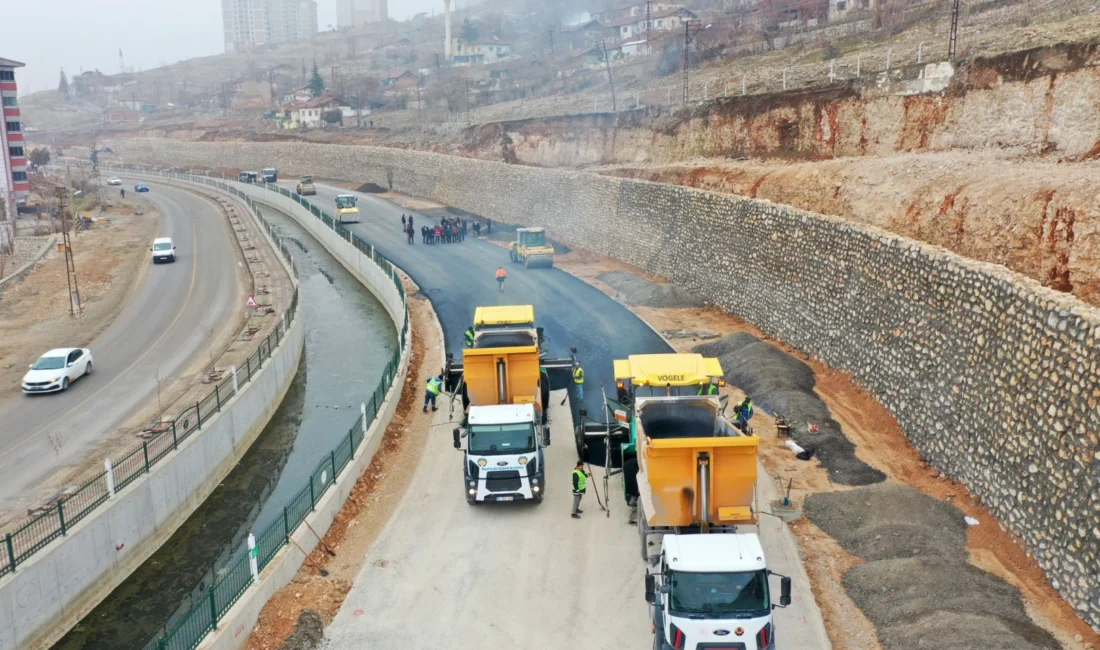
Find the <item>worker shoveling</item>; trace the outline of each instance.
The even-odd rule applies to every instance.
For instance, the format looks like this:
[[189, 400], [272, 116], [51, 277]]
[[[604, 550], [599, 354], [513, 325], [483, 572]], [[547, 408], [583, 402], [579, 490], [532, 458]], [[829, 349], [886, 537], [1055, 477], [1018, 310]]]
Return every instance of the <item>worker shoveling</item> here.
[[[646, 575], [645, 595], [652, 608], [656, 648], [735, 647], [774, 648], [773, 606], [784, 607], [791, 603], [791, 580], [769, 570], [756, 529], [757, 436], [743, 434], [725, 418], [726, 397], [718, 396], [718, 388], [726, 384], [719, 360], [695, 354], [634, 355], [614, 362], [617, 396], [606, 400], [603, 422], [588, 421], [585, 410], [575, 435], [579, 454], [588, 463], [605, 466], [605, 494], [608, 475], [621, 474], [627, 504], [632, 508], [639, 530], [641, 555], [653, 569]], [[778, 603], [773, 603], [769, 577], [775, 575], [781, 579]]]

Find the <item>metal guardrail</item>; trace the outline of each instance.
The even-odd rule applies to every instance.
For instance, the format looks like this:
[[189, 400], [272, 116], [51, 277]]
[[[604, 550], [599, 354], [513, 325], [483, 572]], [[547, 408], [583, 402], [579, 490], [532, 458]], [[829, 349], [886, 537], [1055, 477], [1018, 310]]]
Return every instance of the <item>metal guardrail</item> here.
[[[290, 537], [314, 509], [319, 499], [334, 485], [338, 476], [351, 461], [363, 441], [399, 371], [400, 358], [407, 346], [410, 325], [406, 294], [393, 264], [376, 252], [373, 247], [342, 226], [317, 206], [278, 185], [259, 185], [294, 200], [369, 258], [390, 277], [400, 296], [404, 312], [404, 322], [399, 335], [399, 343], [369, 401], [364, 403], [359, 417], [339, 444], [317, 462], [308, 482], [282, 507], [281, 514], [254, 533], [255, 544], [254, 551], [247, 547], [220, 572], [221, 576], [189, 610], [147, 643], [143, 650], [193, 650], [210, 631], [216, 630], [218, 622], [254, 581], [250, 562], [255, 559], [257, 576], [270, 563], [280, 549], [290, 544]], [[227, 186], [218, 179], [137, 166], [118, 166], [111, 169], [157, 175], [211, 185], [219, 188]], [[256, 212], [273, 237], [278, 241], [269, 224]], [[290, 253], [280, 244], [286, 255]]]
[[[149, 473], [153, 467], [197, 431], [253, 377], [281, 343], [297, 313], [299, 294], [296, 286], [290, 304], [270, 334], [261, 340], [255, 353], [246, 359], [245, 367], [236, 367], [227, 378], [215, 385], [213, 391], [177, 415], [162, 432], [135, 448], [119, 460], [71, 493], [58, 498], [47, 510], [26, 521], [0, 539], [0, 577], [15, 571], [17, 567], [57, 538], [67, 535], [69, 529], [139, 477]], [[279, 239], [248, 196], [227, 184], [219, 182], [209, 184], [242, 199], [253, 211], [264, 226], [297, 277], [297, 271], [289, 250]]]

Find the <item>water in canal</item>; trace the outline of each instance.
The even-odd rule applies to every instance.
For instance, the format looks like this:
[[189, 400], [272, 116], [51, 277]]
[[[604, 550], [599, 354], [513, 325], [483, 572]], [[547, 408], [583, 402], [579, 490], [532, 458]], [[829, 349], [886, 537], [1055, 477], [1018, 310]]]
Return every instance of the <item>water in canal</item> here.
[[240, 549], [248, 532], [261, 529], [308, 480], [311, 470], [346, 434], [359, 415], [359, 405], [371, 395], [397, 345], [396, 330], [381, 304], [295, 222], [273, 210], [263, 212], [288, 241], [298, 266], [306, 330], [304, 359], [281, 406], [238, 465], [173, 536], [120, 586], [53, 647], [57, 650], [140, 649], [170, 620], [186, 612], [188, 598], [200, 597], [216, 574]]

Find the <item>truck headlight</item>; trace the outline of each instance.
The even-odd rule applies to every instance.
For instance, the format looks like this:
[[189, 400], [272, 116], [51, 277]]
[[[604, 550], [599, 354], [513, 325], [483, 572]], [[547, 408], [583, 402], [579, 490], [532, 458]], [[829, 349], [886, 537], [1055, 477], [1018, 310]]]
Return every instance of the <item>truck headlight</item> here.
[[473, 496], [476, 495], [476, 491], [475, 489], [471, 489], [469, 490], [468, 491], [469, 495]]
[[536, 487], [539, 483], [539, 481], [537, 477], [533, 477], [531, 480], [533, 486], [534, 484]]
[[476, 485], [474, 481], [469, 481], [468, 483], [468, 487], [472, 488]]
[[540, 490], [539, 486], [536, 485], [532, 487], [532, 492], [535, 493], [539, 493], [540, 491]]

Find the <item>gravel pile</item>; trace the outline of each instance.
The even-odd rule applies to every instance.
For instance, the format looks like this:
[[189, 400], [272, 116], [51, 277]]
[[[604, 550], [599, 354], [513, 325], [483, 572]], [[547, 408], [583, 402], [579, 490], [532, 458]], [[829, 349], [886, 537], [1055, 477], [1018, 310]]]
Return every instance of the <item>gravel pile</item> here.
[[[781, 415], [793, 421], [792, 437], [802, 448], [815, 447], [815, 456], [829, 473], [831, 480], [844, 485], [869, 485], [883, 481], [886, 475], [856, 458], [854, 445], [845, 436], [840, 425], [832, 419], [830, 411], [814, 392], [815, 379], [812, 369], [801, 361], [748, 333], [735, 333], [718, 340], [697, 346], [692, 350], [706, 356], [719, 358], [729, 383], [740, 388], [751, 397], [755, 404], [769, 413]], [[817, 433], [809, 433], [810, 424], [818, 425]]]
[[966, 524], [960, 511], [949, 503], [942, 502], [906, 486], [884, 483], [859, 490], [814, 494], [806, 498], [803, 511], [806, 517], [834, 539], [848, 552], [867, 560], [880, 560], [917, 557], [936, 557], [955, 562], [966, 560]]
[[324, 638], [324, 624], [320, 616], [314, 610], [306, 608], [301, 612], [292, 634], [288, 636], [285, 643], [279, 650], [314, 650], [319, 647]]
[[983, 650], [1061, 647], [1053, 637], [1030, 620], [1017, 590], [999, 578], [967, 563], [966, 526], [962, 513], [950, 504], [932, 498], [904, 485], [882, 484], [849, 491], [815, 494], [807, 497], [803, 511], [807, 518], [836, 540], [847, 551], [867, 561], [854, 566], [842, 578], [847, 593], [877, 629], [878, 636], [886, 650], [918, 648], [947, 647], [960, 650]]
[[366, 193], [384, 193], [388, 191], [387, 189], [377, 184], [373, 183], [364, 183], [356, 189], [357, 192]]
[[696, 296], [673, 284], [658, 284], [624, 271], [610, 271], [598, 275], [598, 279], [621, 292], [625, 302], [631, 305], [661, 308], [700, 308], [706, 305], [704, 301]]

